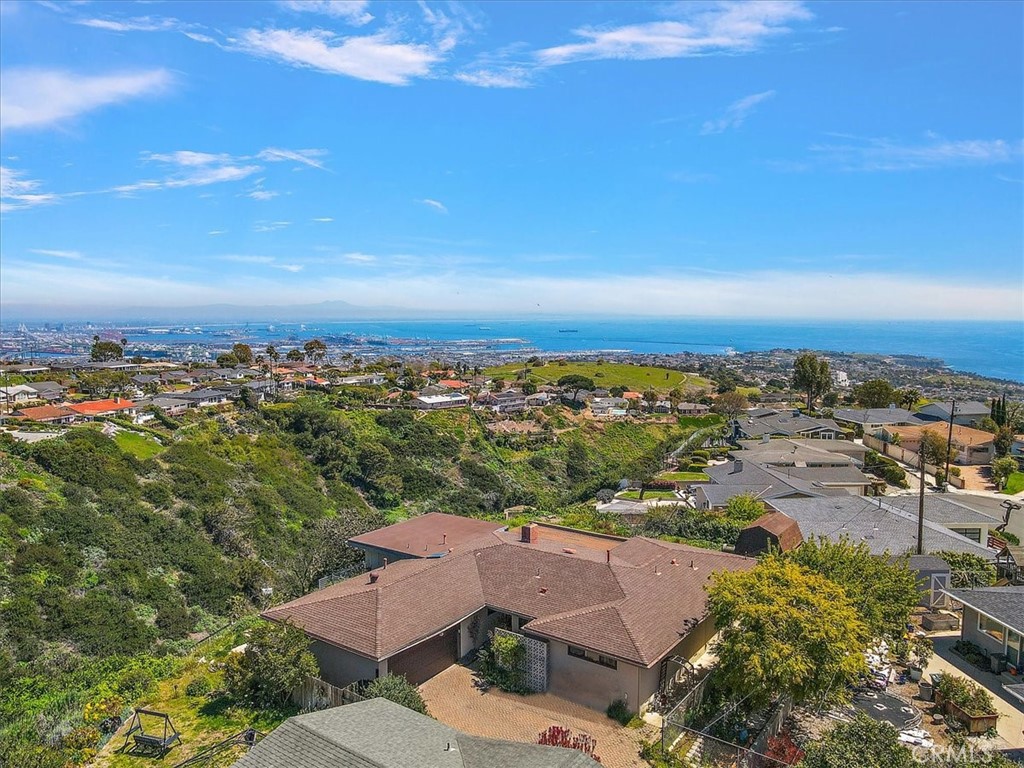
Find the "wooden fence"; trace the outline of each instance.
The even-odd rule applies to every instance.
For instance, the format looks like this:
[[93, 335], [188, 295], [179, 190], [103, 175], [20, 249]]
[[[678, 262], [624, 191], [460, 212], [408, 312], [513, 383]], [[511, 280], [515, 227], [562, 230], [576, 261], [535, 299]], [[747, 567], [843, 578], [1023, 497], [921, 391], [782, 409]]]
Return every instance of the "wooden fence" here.
[[292, 691], [291, 700], [303, 711], [315, 711], [366, 700], [366, 698], [355, 692], [352, 685], [342, 688], [330, 684], [316, 677], [309, 677]]
[[[894, 444], [886, 442], [876, 437], [866, 434], [863, 439], [863, 444], [867, 447], [916, 469], [920, 467], [920, 459], [919, 454]], [[961, 489], [965, 487], [965, 480], [952, 474], [947, 479], [949, 484]], [[945, 469], [925, 462], [925, 471], [934, 476], [937, 472], [941, 472]]]

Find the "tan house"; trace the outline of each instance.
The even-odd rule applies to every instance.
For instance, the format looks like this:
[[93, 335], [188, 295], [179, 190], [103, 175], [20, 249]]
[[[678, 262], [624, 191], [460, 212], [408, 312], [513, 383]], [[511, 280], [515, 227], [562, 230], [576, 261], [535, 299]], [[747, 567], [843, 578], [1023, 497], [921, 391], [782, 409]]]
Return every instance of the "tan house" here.
[[[640, 710], [676, 670], [673, 666], [698, 657], [716, 633], [707, 612], [705, 587], [713, 571], [752, 569], [753, 559], [640, 537], [626, 539], [540, 524], [486, 531], [470, 538], [442, 538], [462, 517], [433, 515], [434, 532], [426, 535], [416, 519], [387, 528], [386, 548], [379, 553], [382, 567], [265, 611], [265, 619], [294, 622], [312, 639], [322, 678], [338, 686], [391, 673], [404, 675], [415, 684], [422, 683], [486, 642], [490, 631], [499, 628], [519, 634], [528, 650], [528, 668], [533, 687], [603, 711], [615, 699], [624, 698], [631, 709]], [[413, 538], [428, 536], [428, 555], [384, 562], [385, 552], [403, 551], [402, 527], [417, 526]], [[360, 548], [372, 548], [372, 541], [358, 536]]]
[[[954, 424], [952, 430], [951, 445], [956, 451], [955, 463], [963, 465], [980, 465], [989, 464], [995, 456], [993, 442], [994, 434], [970, 427]], [[950, 439], [949, 422], [937, 422], [930, 425], [915, 425], [891, 426], [881, 429], [883, 439], [889, 442], [897, 442], [903, 448], [919, 455], [922, 436], [926, 430], [937, 434], [944, 440]]]

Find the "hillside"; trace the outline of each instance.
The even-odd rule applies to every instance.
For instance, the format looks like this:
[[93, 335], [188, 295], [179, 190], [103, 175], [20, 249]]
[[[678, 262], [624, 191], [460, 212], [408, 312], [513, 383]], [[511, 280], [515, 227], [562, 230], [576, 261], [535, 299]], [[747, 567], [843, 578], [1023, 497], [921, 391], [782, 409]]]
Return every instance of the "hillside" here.
[[703, 389], [711, 385], [709, 381], [694, 374], [666, 368], [608, 362], [563, 360], [540, 364], [516, 363], [485, 369], [485, 374], [491, 377], [512, 381], [521, 379], [525, 371], [525, 379], [537, 384], [555, 384], [559, 378], [569, 375], [581, 375], [593, 379], [597, 387], [610, 389], [619, 385], [633, 391], [643, 392], [649, 389], [664, 393], [676, 388], [683, 391]]
[[[168, 707], [195, 708], [170, 681], [194, 678], [195, 661], [188, 656], [196, 640], [269, 603], [310, 591], [318, 580], [360, 560], [344, 539], [403, 516], [433, 510], [503, 519], [504, 508], [525, 505], [581, 525], [605, 526], [585, 501], [629, 474], [653, 474], [663, 454], [694, 429], [694, 424], [642, 422], [600, 424], [580, 419], [553, 405], [534, 416], [535, 433], [525, 442], [495, 433], [487, 417], [464, 410], [425, 413], [334, 408], [326, 397], [266, 406], [259, 412], [196, 414], [160, 429], [134, 428], [109, 437], [95, 425], [69, 429], [59, 438], [26, 445], [0, 434], [0, 764], [42, 767], [80, 764], [94, 754], [100, 721], [137, 703], [168, 700]], [[194, 745], [207, 744], [256, 713], [192, 713]]]

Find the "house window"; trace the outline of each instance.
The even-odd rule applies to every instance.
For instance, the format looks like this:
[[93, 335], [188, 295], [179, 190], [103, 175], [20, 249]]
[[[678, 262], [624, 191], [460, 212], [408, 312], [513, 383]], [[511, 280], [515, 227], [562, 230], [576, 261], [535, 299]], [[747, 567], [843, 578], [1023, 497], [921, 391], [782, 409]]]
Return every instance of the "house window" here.
[[951, 528], [951, 530], [975, 542], [980, 543], [981, 539], [981, 528]]
[[596, 653], [580, 647], [568, 645], [568, 655], [579, 658], [613, 669], [617, 669], [617, 660], [613, 658]]
[[1004, 625], [979, 613], [978, 626], [979, 631], [989, 635], [1000, 643], [1003, 643], [1005, 636], [1005, 629]]

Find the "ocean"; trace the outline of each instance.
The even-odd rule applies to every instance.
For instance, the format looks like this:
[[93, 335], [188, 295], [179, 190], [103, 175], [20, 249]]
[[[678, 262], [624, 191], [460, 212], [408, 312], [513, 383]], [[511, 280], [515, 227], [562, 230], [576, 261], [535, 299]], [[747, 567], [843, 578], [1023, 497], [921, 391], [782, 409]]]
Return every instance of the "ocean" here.
[[941, 359], [953, 369], [998, 378], [1024, 382], [1024, 322], [911, 321], [778, 321], [641, 318], [587, 319], [562, 317], [541, 319], [374, 320], [333, 322], [203, 325], [201, 333], [188, 336], [161, 333], [130, 336], [132, 342], [203, 343], [246, 341], [257, 345], [273, 342], [300, 342], [320, 336], [386, 339], [400, 349], [407, 340], [450, 342], [478, 342], [481, 348], [509, 351], [524, 349], [555, 353], [573, 351], [659, 353], [698, 352], [708, 354], [724, 354], [780, 348], [884, 354], [907, 354]]

